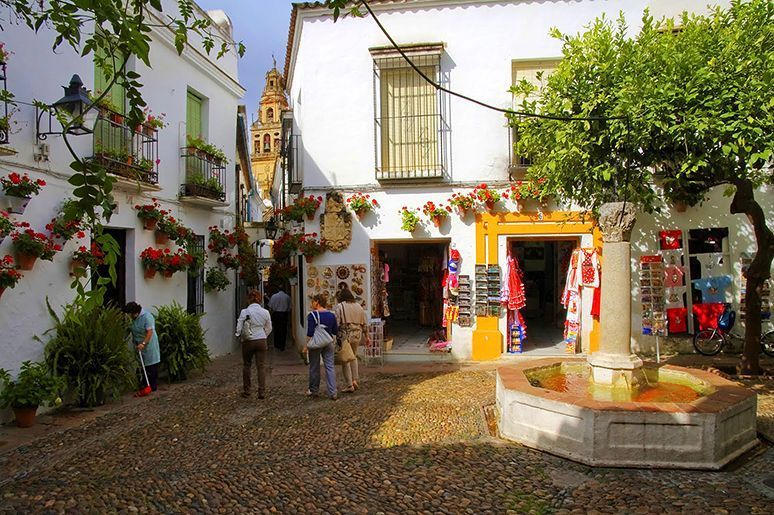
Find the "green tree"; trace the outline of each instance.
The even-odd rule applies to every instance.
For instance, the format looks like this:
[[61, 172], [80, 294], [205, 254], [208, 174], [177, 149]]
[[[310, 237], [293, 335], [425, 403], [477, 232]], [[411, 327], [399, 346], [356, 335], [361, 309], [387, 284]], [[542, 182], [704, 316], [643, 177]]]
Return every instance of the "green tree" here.
[[572, 36], [552, 31], [563, 43], [563, 60], [535, 96], [535, 87], [524, 81], [511, 89], [523, 98], [520, 111], [563, 117], [600, 118], [570, 121], [509, 116], [517, 132], [516, 150], [534, 161], [527, 175], [543, 180], [543, 192], [592, 210], [609, 201], [630, 201], [648, 213], [661, 208], [663, 200], [699, 203], [710, 188], [727, 184], [727, 195], [733, 195], [730, 213], [746, 215], [754, 230], [758, 250], [747, 273], [746, 328], [742, 370], [748, 373], [760, 373], [759, 354], [761, 292], [774, 258], [774, 236], [753, 193], [761, 185], [774, 183], [771, 161], [774, 144], [774, 98], [771, 94], [774, 68], [774, 0], [733, 1], [729, 9], [714, 8], [707, 16], [684, 13], [678, 20], [654, 20], [646, 11], [639, 34], [628, 38], [626, 23], [622, 16], [614, 23], [604, 17], [594, 21], [585, 33]]
[[[147, 66], [151, 66], [150, 54], [151, 32], [153, 28], [170, 31], [174, 38], [177, 53], [182, 54], [188, 43], [190, 34], [197, 34], [204, 49], [208, 54], [217, 47], [217, 58], [231, 50], [232, 43], [219, 37], [211, 28], [211, 19], [199, 16], [193, 0], [176, 0], [176, 13], [169, 14], [163, 11], [162, 0], [46, 0], [0, 0], [0, 6], [4, 7], [1, 23], [24, 23], [37, 34], [44, 26], [54, 32], [53, 51], [64, 45], [70, 46], [82, 56], [91, 56], [106, 76], [106, 89], [96, 100], [104, 99], [115, 83], [123, 87], [128, 104], [128, 124], [133, 127], [142, 121], [144, 103], [140, 73], [127, 69], [127, 63], [132, 55]], [[105, 251], [111, 277], [98, 278], [98, 288], [88, 292], [89, 279], [76, 279], [72, 285], [89, 305], [102, 304], [105, 283], [116, 280], [115, 265], [120, 248], [112, 237], [102, 232], [102, 220], [109, 220], [115, 207], [112, 191], [114, 180], [100, 165], [86, 161], [73, 150], [66, 133], [68, 126], [82, 121], [67, 118], [60, 113], [54, 113], [63, 125], [62, 137], [74, 160], [70, 166], [74, 172], [69, 180], [76, 200], [70, 208], [69, 216], [87, 219], [96, 239]], [[236, 44], [236, 50], [241, 57], [246, 49], [241, 42]], [[48, 109], [46, 103], [34, 102], [39, 108]]]

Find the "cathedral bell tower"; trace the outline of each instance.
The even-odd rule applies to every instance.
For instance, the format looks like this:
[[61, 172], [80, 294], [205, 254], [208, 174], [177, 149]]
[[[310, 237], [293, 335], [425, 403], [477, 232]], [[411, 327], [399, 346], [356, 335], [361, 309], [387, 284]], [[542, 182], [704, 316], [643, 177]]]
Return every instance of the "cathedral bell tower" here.
[[266, 74], [265, 85], [260, 102], [258, 112], [258, 117], [251, 125], [252, 154], [251, 161], [253, 175], [264, 199], [270, 198], [270, 193], [276, 167], [280, 152], [281, 138], [281, 112], [288, 109], [288, 105], [284, 90], [284, 79], [278, 71], [275, 66]]

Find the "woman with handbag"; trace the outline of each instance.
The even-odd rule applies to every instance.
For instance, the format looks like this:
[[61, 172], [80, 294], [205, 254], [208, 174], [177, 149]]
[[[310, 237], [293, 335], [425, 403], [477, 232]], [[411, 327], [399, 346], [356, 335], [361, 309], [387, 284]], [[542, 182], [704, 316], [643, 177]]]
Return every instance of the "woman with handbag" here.
[[342, 367], [342, 371], [346, 385], [344, 392], [352, 393], [359, 388], [359, 379], [357, 353], [358, 348], [362, 340], [368, 337], [366, 327], [366, 317], [365, 312], [361, 305], [357, 303], [351, 291], [345, 285], [337, 294], [338, 303], [333, 309], [339, 328], [339, 335], [340, 349], [337, 349], [337, 355]]
[[309, 397], [315, 397], [319, 394], [320, 380], [320, 358], [324, 361], [328, 396], [333, 400], [337, 399], [336, 379], [334, 365], [334, 349], [335, 337], [338, 331], [336, 318], [332, 312], [326, 309], [326, 300], [322, 295], [318, 294], [311, 297], [311, 306], [312, 310], [307, 317], [307, 341], [303, 352], [308, 353], [309, 371], [309, 388], [305, 394]]
[[241, 311], [236, 327], [236, 336], [240, 338], [242, 342], [243, 370], [243, 386], [242, 397], [249, 397], [251, 393], [251, 366], [255, 357], [258, 379], [258, 399], [264, 399], [266, 391], [266, 376], [265, 367], [267, 348], [267, 337], [272, 331], [271, 317], [268, 311], [260, 305], [261, 295], [258, 290], [251, 290], [248, 294], [249, 305]]

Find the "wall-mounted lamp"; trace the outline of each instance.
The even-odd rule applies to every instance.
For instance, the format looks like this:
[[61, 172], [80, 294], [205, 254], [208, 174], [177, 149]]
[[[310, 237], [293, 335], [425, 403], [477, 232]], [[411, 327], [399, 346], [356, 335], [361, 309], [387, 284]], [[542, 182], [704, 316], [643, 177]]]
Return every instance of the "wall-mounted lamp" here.
[[277, 235], [278, 227], [273, 216], [267, 223], [265, 227], [266, 238], [270, 240], [275, 240]]
[[[88, 96], [88, 92], [77, 74], [72, 76], [70, 84], [64, 87], [65, 96], [50, 106], [56, 113], [66, 114], [73, 120], [66, 130], [66, 134], [77, 135], [83, 135], [93, 133], [93, 128], [98, 115], [97, 109], [93, 107], [92, 103]], [[48, 135], [59, 135], [64, 131], [53, 131], [52, 126], [54, 115], [51, 111], [42, 110], [37, 113], [36, 133], [38, 140], [45, 140]], [[48, 112], [48, 131], [41, 131], [41, 118]]]

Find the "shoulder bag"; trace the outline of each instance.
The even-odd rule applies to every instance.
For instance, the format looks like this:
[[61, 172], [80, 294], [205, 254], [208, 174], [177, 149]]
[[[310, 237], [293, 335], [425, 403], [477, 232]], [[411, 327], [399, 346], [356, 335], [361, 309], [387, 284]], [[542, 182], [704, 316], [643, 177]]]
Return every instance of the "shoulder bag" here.
[[321, 323], [319, 313], [312, 311], [311, 313], [316, 322], [315, 330], [312, 337], [307, 344], [307, 348], [312, 349], [321, 349], [330, 345], [334, 340], [333, 336], [327, 331], [327, 326]]
[[341, 321], [336, 341], [334, 360], [335, 364], [342, 364], [350, 362], [356, 359], [356, 357], [348, 340], [348, 333], [349, 329], [345, 315], [345, 307], [343, 304], [339, 304], [339, 308], [341, 312]]
[[255, 339], [254, 334], [253, 325], [248, 314], [245, 319], [241, 329], [240, 338], [242, 342], [253, 340]]

